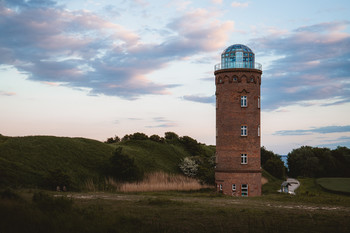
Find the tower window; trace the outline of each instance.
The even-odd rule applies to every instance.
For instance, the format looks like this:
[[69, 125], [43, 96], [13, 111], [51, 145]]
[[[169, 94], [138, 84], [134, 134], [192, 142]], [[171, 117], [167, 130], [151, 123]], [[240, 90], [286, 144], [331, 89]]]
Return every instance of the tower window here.
[[241, 187], [241, 195], [244, 196], [248, 196], [248, 184], [242, 184]]
[[236, 184], [232, 184], [232, 191], [236, 191]]
[[241, 154], [241, 164], [247, 164], [247, 154]]
[[260, 110], [260, 97], [258, 97], [258, 107]]
[[241, 136], [247, 136], [247, 126], [241, 126]]
[[258, 125], [258, 135], [260, 138], [260, 125]]
[[241, 107], [247, 107], [247, 96], [241, 96]]

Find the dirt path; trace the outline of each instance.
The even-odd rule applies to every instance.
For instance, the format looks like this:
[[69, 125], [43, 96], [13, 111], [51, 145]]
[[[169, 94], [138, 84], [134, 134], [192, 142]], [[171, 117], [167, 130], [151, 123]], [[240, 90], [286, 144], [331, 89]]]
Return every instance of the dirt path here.
[[[322, 205], [299, 203], [286, 203], [270, 200], [255, 199], [245, 198], [217, 198], [189, 196], [184, 196], [163, 195], [134, 194], [112, 193], [108, 193], [99, 192], [95, 193], [73, 193], [66, 196], [74, 199], [85, 200], [96, 200], [125, 201], [131, 201], [135, 202], [144, 200], [157, 199], [167, 199], [173, 201], [188, 203], [196, 203], [202, 205], [222, 206], [243, 207], [245, 208], [249, 206], [256, 208], [272, 208], [295, 209], [300, 209], [308, 211], [345, 211], [350, 213], [350, 207], [336, 206]], [[294, 186], [296, 190], [299, 184], [299, 183]], [[54, 195], [57, 196], [63, 196], [61, 195]]]

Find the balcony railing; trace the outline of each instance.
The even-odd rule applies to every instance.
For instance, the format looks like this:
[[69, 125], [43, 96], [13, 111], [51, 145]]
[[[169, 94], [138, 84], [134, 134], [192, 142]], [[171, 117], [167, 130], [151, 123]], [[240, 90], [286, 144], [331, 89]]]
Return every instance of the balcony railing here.
[[225, 69], [238, 68], [242, 68], [255, 69], [262, 70], [262, 65], [260, 63], [254, 62], [227, 62], [223, 63], [220, 63], [215, 65], [214, 69], [216, 70], [214, 71]]

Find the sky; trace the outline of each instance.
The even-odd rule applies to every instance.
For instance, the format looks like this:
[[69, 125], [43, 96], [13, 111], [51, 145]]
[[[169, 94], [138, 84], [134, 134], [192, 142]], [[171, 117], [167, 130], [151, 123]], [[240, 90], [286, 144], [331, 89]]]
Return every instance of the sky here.
[[162, 136], [169, 131], [192, 137], [203, 143], [215, 145], [215, 100], [214, 65], [220, 62], [220, 56], [224, 49], [233, 44], [244, 44], [252, 49], [263, 70], [261, 89], [261, 134], [262, 146], [279, 154], [284, 155], [303, 145], [334, 148], [338, 146], [350, 146], [350, 4], [347, 0], [318, 0], [300, 1], [258, 0], [244, 1], [222, 0], [57, 0], [0, 0], [0, 134], [10, 136], [47, 135], [90, 138], [103, 141], [110, 137], [142, 132], [148, 135], [157, 134]]

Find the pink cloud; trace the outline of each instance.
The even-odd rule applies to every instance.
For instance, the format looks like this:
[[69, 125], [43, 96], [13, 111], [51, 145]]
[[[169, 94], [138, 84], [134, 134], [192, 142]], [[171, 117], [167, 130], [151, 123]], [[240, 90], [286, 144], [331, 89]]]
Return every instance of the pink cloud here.
[[13, 96], [17, 94], [14, 92], [10, 92], [0, 91], [0, 95], [3, 96]]

